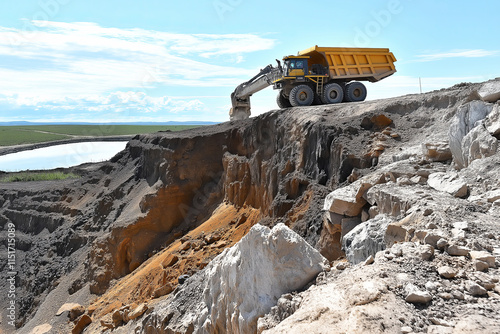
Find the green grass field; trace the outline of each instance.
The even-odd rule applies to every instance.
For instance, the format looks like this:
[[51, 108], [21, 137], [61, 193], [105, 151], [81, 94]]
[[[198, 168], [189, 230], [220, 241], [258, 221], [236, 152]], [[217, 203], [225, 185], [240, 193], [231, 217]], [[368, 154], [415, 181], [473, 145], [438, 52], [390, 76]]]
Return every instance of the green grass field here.
[[188, 125], [170, 125], [172, 126], [148, 125], [34, 125], [32, 126], [0, 126], [0, 146], [10, 146], [24, 144], [31, 144], [71, 138], [83, 136], [103, 137], [107, 136], [128, 135], [151, 133], [168, 130], [173, 131], [177, 131], [189, 129], [197, 127]]
[[17, 182], [40, 181], [45, 181], [62, 180], [70, 178], [78, 178], [79, 176], [75, 174], [71, 173], [55, 172], [22, 172], [20, 173], [11, 173], [5, 176], [0, 176], [0, 183]]
[[44, 142], [70, 138], [69, 136], [50, 133], [46, 133], [31, 131], [9, 126], [0, 127], [0, 146], [9, 146], [23, 144], [28, 144]]

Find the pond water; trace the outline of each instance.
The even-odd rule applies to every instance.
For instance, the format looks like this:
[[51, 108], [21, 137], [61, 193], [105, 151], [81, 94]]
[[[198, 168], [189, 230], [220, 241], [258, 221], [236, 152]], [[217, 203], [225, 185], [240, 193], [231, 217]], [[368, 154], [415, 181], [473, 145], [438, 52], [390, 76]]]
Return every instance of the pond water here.
[[57, 145], [9, 154], [0, 157], [0, 170], [4, 171], [13, 172], [25, 170], [52, 169], [62, 167], [69, 167], [78, 165], [84, 163], [106, 161], [125, 148], [127, 141], [98, 141], [96, 142], [85, 142]]

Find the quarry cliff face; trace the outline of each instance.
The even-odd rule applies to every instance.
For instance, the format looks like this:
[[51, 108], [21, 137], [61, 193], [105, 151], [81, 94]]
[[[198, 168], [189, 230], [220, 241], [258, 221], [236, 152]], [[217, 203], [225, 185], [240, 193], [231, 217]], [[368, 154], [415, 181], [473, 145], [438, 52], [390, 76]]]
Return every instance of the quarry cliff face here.
[[[10, 184], [0, 189], [0, 224], [15, 223], [17, 231], [19, 327], [28, 332], [40, 325], [55, 331], [76, 327], [75, 331], [96, 332], [112, 328], [125, 333], [135, 328], [148, 333], [160, 332], [168, 327], [183, 333], [202, 329], [216, 333], [223, 315], [210, 316], [210, 324], [192, 316], [189, 320], [166, 310], [180, 297], [211, 300], [210, 288], [187, 284], [192, 290], [186, 292], [177, 282], [180, 275], [210, 277], [209, 270], [228, 270], [210, 263], [214, 259], [224, 264], [224, 250], [239, 243], [256, 223], [272, 228], [281, 222], [331, 263], [347, 258], [353, 264], [362, 262], [396, 243], [407, 242], [424, 243], [429, 232], [423, 227], [431, 223], [439, 227], [437, 235], [450, 242], [454, 238], [435, 221], [471, 219], [470, 210], [480, 211], [484, 220], [490, 222], [488, 208], [478, 209], [477, 201], [496, 202], [480, 196], [489, 179], [492, 196], [500, 187], [495, 181], [498, 134], [496, 130], [498, 107], [493, 101], [480, 101], [482, 84], [461, 84], [445, 90], [378, 101], [276, 110], [255, 118], [185, 131], [138, 135], [128, 143], [127, 148], [107, 163], [81, 166], [75, 170], [83, 176], [75, 181], [28, 184]], [[228, 320], [226, 324], [240, 328], [242, 333], [271, 330], [288, 317], [298, 309], [303, 297], [289, 296], [280, 302], [279, 295], [299, 288], [278, 291], [260, 312], [247, 317], [251, 322]], [[473, 160], [489, 161], [490, 167], [481, 181], [471, 181], [472, 175], [485, 168]], [[226, 305], [242, 310], [242, 293], [225, 291], [235, 299]], [[396, 282], [373, 283], [379, 296]], [[61, 306], [80, 303], [81, 312], [69, 308], [56, 316]], [[339, 276], [332, 271], [317, 282], [332, 282]], [[446, 189], [449, 199], [440, 200], [440, 191]], [[479, 196], [476, 202], [463, 205], [472, 196]], [[391, 328], [399, 330], [405, 324], [391, 323]], [[484, 120], [484, 127], [473, 126], [479, 120]], [[389, 298], [399, 303], [397, 292]], [[458, 128], [450, 136], [450, 125]], [[490, 242], [490, 254], [497, 247]], [[207, 303], [208, 311], [217, 303]], [[279, 306], [270, 313], [271, 304]], [[458, 180], [465, 180], [466, 190]]]

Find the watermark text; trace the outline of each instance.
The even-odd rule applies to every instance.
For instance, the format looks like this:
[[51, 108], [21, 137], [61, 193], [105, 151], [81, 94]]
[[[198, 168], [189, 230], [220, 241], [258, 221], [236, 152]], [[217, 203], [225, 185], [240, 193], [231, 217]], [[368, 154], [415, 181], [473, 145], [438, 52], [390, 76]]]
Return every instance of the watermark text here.
[[7, 225], [7, 279], [7, 305], [6, 314], [7, 322], [9, 326], [15, 327], [16, 316], [17, 312], [16, 303], [16, 278], [17, 274], [16, 267], [16, 233], [15, 224], [10, 221]]

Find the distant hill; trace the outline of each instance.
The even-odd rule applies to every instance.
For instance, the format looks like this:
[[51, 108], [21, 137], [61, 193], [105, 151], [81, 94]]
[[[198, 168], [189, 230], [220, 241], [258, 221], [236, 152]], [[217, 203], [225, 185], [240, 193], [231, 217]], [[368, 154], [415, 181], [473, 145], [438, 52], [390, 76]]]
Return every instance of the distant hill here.
[[18, 121], [13, 121], [11, 122], [0, 122], [0, 126], [20, 126], [43, 125], [99, 125], [103, 124], [110, 125], [209, 125], [218, 124], [219, 122], [193, 121], [189, 121], [179, 122], [175, 121], [163, 122], [115, 122], [103, 123], [81, 122], [40, 122]]

